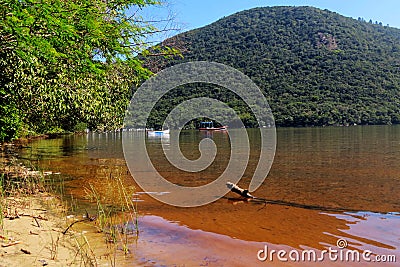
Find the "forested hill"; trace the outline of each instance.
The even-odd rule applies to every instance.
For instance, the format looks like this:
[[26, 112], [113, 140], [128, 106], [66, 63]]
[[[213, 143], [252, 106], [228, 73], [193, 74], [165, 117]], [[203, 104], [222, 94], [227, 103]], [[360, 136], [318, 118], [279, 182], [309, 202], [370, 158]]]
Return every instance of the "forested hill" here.
[[183, 58], [176, 58], [172, 61], [154, 60], [148, 64], [155, 70], [186, 61], [203, 60], [219, 62], [235, 67], [249, 76], [262, 90], [268, 99], [276, 119], [277, 125], [286, 126], [366, 124], [400, 124], [400, 29], [385, 26], [381, 23], [349, 18], [330, 11], [309, 7], [266, 7], [243, 11], [221, 19], [207, 26], [186, 32], [169, 39], [165, 43], [182, 42], [188, 51], [183, 52]]

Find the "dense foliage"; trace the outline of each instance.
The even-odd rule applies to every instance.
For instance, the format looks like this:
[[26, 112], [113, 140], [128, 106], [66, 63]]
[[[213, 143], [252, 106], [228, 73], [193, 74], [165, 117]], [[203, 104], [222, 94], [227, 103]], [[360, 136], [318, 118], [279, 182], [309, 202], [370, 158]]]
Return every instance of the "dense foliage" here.
[[[210, 25], [181, 34], [172, 38], [187, 44], [187, 52], [183, 53], [184, 57], [169, 61], [154, 59], [147, 64], [156, 70], [185, 61], [203, 60], [220, 62], [236, 68], [248, 75], [261, 89], [268, 99], [275, 117], [277, 125], [287, 126], [372, 124], [400, 124], [400, 30], [376, 23], [366, 22], [362, 19], [357, 20], [345, 17], [333, 12], [309, 7], [267, 7], [243, 11], [222, 19]], [[158, 109], [154, 117], [161, 116], [181, 99], [187, 99], [188, 89], [172, 92], [173, 101], [161, 101], [163, 109]], [[241, 112], [241, 117], [247, 120], [246, 124], [250, 126], [254, 123], [251, 115], [247, 113], [242, 103], [232, 95], [223, 94], [226, 102]], [[221, 90], [217, 90], [212, 96], [216, 97], [221, 96]], [[202, 95], [198, 90], [193, 96]]]
[[19, 135], [24, 131], [39, 133], [64, 130], [68, 131], [79, 130], [86, 128], [101, 129], [121, 127], [124, 111], [132, 93], [132, 86], [147, 78], [150, 73], [135, 56], [145, 50], [144, 44], [146, 36], [157, 31], [152, 24], [148, 23], [135, 12], [146, 6], [158, 4], [158, 0], [87, 0], [83, 1], [47, 0], [38, 1], [24, 0], [0, 0], [0, 141], [11, 139]]

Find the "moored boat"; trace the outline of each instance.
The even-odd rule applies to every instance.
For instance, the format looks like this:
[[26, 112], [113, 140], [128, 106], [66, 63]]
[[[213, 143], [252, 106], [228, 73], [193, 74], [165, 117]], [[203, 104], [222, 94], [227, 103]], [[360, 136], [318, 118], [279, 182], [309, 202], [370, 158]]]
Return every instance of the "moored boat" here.
[[226, 131], [228, 127], [229, 126], [226, 126], [214, 127], [214, 125], [213, 121], [202, 121], [204, 122], [200, 122], [200, 128], [199, 126], [198, 130], [203, 131]]
[[167, 130], [155, 131], [147, 131], [147, 134], [153, 136], [169, 135], [170, 134], [170, 130], [168, 128]]

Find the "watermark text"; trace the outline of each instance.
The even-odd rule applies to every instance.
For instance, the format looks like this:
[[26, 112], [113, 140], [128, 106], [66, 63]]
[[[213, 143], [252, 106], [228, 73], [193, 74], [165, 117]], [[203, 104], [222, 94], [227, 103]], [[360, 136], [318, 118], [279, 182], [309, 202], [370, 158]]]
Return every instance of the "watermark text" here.
[[257, 252], [257, 257], [259, 261], [267, 261], [271, 262], [275, 261], [288, 262], [322, 262], [326, 261], [337, 262], [337, 261], [344, 262], [369, 262], [396, 263], [396, 255], [375, 255], [372, 251], [368, 250], [361, 251], [357, 250], [347, 249], [347, 241], [343, 239], [338, 239], [336, 248], [329, 247], [328, 249], [320, 250], [311, 249], [299, 250], [293, 249], [288, 251], [283, 249], [279, 250], [273, 249], [269, 249], [267, 244], [262, 249]]

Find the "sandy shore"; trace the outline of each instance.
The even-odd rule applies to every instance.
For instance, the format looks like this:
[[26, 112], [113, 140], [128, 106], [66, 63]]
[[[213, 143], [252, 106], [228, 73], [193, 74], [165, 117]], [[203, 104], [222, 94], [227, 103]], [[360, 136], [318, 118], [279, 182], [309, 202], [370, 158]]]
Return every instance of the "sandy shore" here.
[[5, 266], [118, 266], [133, 260], [133, 256], [127, 248], [127, 242], [131, 240], [131, 232], [122, 233], [117, 226], [122, 221], [115, 221], [105, 203], [101, 203], [101, 210], [92, 210], [92, 214], [74, 211], [73, 204], [62, 200], [57, 192], [52, 193], [54, 184], [46, 185], [47, 175], [59, 175], [50, 171], [38, 171], [31, 167], [27, 167], [15, 157], [15, 144], [2, 144], [0, 150], [0, 267]]
[[86, 251], [80, 251], [79, 241], [79, 234], [72, 232], [65, 234], [61, 233], [66, 229], [67, 222], [63, 213], [63, 206], [57, 198], [47, 194], [37, 194], [37, 195], [19, 198], [14, 198], [10, 197], [5, 199], [7, 203], [7, 209], [3, 211], [4, 215], [2, 230], [0, 230], [0, 241], [1, 245], [0, 252], [0, 266], [70, 266], [90, 264], [90, 255], [85, 255]]
[[[63, 233], [68, 226], [76, 220], [74, 216], [68, 216], [66, 205], [56, 195], [48, 194], [39, 180], [45, 173], [34, 171], [22, 165], [17, 163], [2, 153], [0, 164], [1, 168], [0, 177], [0, 267], [9, 266], [100, 266], [101, 259], [91, 249], [84, 232], [70, 228], [67, 232]], [[92, 232], [96, 232], [95, 227], [92, 226]]]

